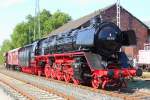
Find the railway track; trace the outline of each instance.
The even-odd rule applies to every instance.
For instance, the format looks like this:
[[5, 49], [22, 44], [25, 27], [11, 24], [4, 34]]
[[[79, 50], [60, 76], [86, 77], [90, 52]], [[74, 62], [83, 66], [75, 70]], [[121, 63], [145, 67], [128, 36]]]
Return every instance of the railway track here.
[[[44, 77], [40, 77], [33, 75], [26, 74], [24, 73], [10, 71], [2, 70], [0, 72], [3, 72], [1, 73], [6, 74], [10, 76], [14, 75], [14, 76], [18, 74], [22, 74], [23, 76], [24, 77], [29, 76], [27, 77], [33, 80], [31, 81], [30, 79], [30, 82], [34, 83], [36, 78], [38, 81], [39, 79], [39, 85], [43, 80], [43, 86], [49, 85], [49, 89], [50, 87], [55, 89], [59, 91], [60, 92], [62, 92], [69, 96], [73, 97], [69, 99], [71, 99], [72, 100], [74, 96], [74, 99], [87, 100], [92, 100], [94, 96], [94, 98], [98, 99], [97, 100], [105, 99], [114, 100], [149, 100], [150, 98], [150, 93], [144, 92], [128, 89], [121, 90], [120, 92], [116, 91], [107, 91], [99, 89], [94, 89], [90, 87], [80, 85], [76, 86], [70, 83], [67, 83], [51, 79], [48, 79]], [[17, 78], [19, 78], [18, 75]], [[64, 89], [65, 87], [65, 91]]]
[[0, 74], [1, 79], [0, 77], [1, 86], [2, 84], [5, 88], [7, 85], [7, 89], [8, 87], [14, 90], [16, 91], [14, 93], [14, 91], [12, 92], [15, 97], [20, 100], [24, 99], [23, 100], [29, 99], [27, 100], [67, 100], [67, 99], [59, 95], [60, 94], [53, 93], [47, 90], [45, 90], [42, 88], [32, 84], [19, 80], [18, 80], [7, 75], [5, 75], [1, 73]]
[[14, 100], [19, 100], [17, 99], [22, 100], [28, 100], [28, 98], [15, 90], [8, 85], [0, 81], [0, 87], [5, 93], [11, 97], [11, 100], [16, 99]]

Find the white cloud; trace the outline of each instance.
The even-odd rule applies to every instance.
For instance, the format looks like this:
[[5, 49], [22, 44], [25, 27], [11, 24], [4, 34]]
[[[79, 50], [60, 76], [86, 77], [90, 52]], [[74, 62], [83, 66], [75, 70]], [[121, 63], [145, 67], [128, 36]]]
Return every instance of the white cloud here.
[[5, 8], [19, 4], [23, 3], [25, 0], [0, 0], [0, 8]]

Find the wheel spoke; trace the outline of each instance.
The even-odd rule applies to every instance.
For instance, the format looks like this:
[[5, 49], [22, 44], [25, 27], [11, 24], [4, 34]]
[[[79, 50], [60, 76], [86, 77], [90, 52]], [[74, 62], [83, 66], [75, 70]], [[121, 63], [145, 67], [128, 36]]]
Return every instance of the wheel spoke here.
[[45, 72], [44, 70], [46, 78], [49, 78], [51, 75], [50, 76], [51, 70], [50, 68], [45, 68]]
[[97, 76], [93, 76], [95, 77], [92, 79], [92, 84], [93, 88], [97, 89], [97, 87], [98, 89], [100, 85], [100, 81], [98, 77]]
[[64, 79], [66, 83], [69, 83], [71, 79], [70, 74], [66, 73], [64, 75]]
[[55, 72], [53, 68], [51, 71], [51, 76], [54, 80], [56, 77]]

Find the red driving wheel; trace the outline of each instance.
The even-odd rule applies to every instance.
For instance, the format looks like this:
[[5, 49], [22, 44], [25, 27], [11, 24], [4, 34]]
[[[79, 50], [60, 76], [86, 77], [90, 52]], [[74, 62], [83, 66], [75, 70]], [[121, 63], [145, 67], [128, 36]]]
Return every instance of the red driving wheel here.
[[56, 72], [56, 76], [57, 80], [61, 80], [61, 73], [58, 69]]
[[105, 89], [107, 84], [107, 81], [105, 79], [102, 85], [102, 89]]
[[56, 74], [54, 69], [52, 69], [51, 72], [51, 78], [55, 79], [56, 78]]
[[71, 77], [69, 73], [64, 73], [64, 79], [66, 83], [69, 83], [71, 79]]
[[47, 67], [45, 67], [45, 70], [44, 70], [46, 78], [49, 78], [51, 75], [51, 69]]
[[100, 84], [100, 78], [99, 80], [98, 76], [95, 75], [92, 80], [92, 87], [96, 89], [99, 88]]

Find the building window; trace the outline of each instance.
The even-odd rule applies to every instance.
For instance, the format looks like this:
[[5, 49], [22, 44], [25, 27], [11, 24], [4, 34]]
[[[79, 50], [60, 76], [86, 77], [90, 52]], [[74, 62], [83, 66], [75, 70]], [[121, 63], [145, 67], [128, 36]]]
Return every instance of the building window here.
[[150, 33], [149, 31], [147, 38], [147, 42], [150, 43]]

